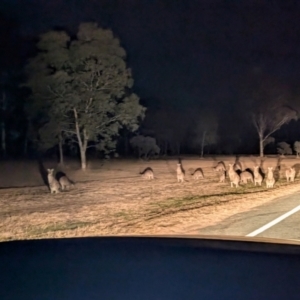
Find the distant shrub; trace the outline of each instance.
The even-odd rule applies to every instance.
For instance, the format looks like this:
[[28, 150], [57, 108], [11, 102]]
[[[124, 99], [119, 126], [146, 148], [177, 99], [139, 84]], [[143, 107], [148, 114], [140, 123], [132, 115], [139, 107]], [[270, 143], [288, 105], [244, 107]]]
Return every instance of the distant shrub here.
[[300, 149], [300, 141], [295, 141], [293, 147], [293, 148], [296, 153], [297, 157], [299, 157]]
[[134, 149], [137, 154], [139, 158], [149, 159], [149, 158], [154, 156], [158, 156], [160, 152], [160, 148], [157, 146], [155, 138], [142, 136], [143, 135], [139, 135], [132, 138], [131, 137], [130, 144], [133, 149]]
[[275, 142], [275, 138], [270, 136], [269, 138], [268, 136], [268, 138], [264, 140], [263, 145], [265, 146], [271, 143], [274, 143]]
[[277, 151], [279, 153], [277, 154], [286, 155], [284, 154], [291, 155], [293, 154], [291, 146], [287, 143], [285, 142], [282, 142], [278, 143]]

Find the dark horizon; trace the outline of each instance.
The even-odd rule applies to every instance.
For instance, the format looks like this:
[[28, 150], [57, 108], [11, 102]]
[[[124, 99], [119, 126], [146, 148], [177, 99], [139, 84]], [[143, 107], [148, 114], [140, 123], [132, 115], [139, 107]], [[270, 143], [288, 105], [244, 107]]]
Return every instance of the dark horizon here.
[[[151, 114], [157, 111], [177, 111], [177, 116], [185, 122], [191, 111], [197, 119], [197, 113], [205, 109], [214, 111], [218, 117], [219, 148], [212, 147], [211, 151], [217, 152], [226, 147], [226, 143], [234, 145], [233, 153], [258, 153], [257, 135], [251, 123], [246, 119], [244, 102], [246, 97], [243, 93], [242, 86], [254, 72], [261, 71], [266, 77], [275, 78], [295, 93], [294, 98], [298, 97], [297, 87], [300, 73], [300, 41], [297, 30], [300, 18], [300, 4], [296, 1], [273, 1], [272, 5], [267, 1], [252, 0], [247, 2], [219, 0], [211, 1], [200, 1], [197, 5], [192, 1], [171, 1], [167, 0], [141, 1], [104, 0], [100, 1], [62, 1], [30, 0], [25, 2], [20, 0], [2, 0], [1, 4], [2, 42], [5, 46], [2, 50], [1, 60], [2, 72], [13, 67], [20, 71], [27, 59], [35, 53], [34, 43], [40, 34], [55, 28], [62, 28], [75, 34], [80, 22], [97, 22], [100, 27], [112, 29], [114, 35], [118, 37], [127, 54], [128, 67], [133, 68], [134, 90], [141, 99], [141, 103], [148, 109], [145, 121], [140, 129], [141, 134], [150, 130], [145, 124], [151, 123]], [[277, 143], [283, 141], [290, 143], [300, 139], [299, 122], [292, 121], [273, 135]], [[193, 151], [187, 142], [182, 149], [187, 152]], [[276, 152], [276, 144], [269, 146], [266, 151]]]

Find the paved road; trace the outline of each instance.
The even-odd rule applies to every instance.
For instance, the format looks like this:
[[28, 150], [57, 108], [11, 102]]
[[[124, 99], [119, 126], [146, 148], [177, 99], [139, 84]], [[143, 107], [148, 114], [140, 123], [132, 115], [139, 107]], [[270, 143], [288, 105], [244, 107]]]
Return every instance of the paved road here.
[[[228, 235], [245, 236], [251, 233], [277, 218], [290, 211], [300, 205], [300, 192], [292, 195], [278, 198], [267, 204], [262, 205], [251, 210], [250, 211], [234, 215], [227, 219], [217, 225], [211, 226], [198, 230], [198, 234], [219, 235]], [[288, 239], [293, 239], [300, 240], [300, 210], [266, 230], [254, 236], [261, 237]]]

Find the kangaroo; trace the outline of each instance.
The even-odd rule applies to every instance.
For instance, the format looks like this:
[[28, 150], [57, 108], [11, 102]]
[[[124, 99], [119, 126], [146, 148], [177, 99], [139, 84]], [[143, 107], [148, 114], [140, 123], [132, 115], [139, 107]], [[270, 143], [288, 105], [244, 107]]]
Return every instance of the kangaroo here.
[[203, 179], [204, 177], [204, 176], [203, 172], [201, 168], [196, 169], [192, 174], [191, 174], [194, 180]]
[[274, 186], [275, 181], [273, 173], [273, 167], [268, 167], [268, 169], [266, 181], [266, 187], [269, 188], [273, 188]]
[[240, 177], [236, 172], [233, 167], [233, 164], [229, 164], [229, 168], [228, 175], [230, 180], [231, 186], [232, 187], [236, 186], [236, 189], [239, 185]]
[[152, 169], [151, 168], [147, 168], [142, 172], [140, 173], [142, 177], [149, 180], [154, 179], [154, 173]]
[[48, 181], [51, 194], [53, 193], [57, 193], [60, 192], [60, 186], [59, 182], [55, 179], [54, 174], [53, 176], [54, 169], [47, 169], [48, 173]]
[[253, 184], [253, 177], [251, 173], [247, 171], [242, 171], [240, 175], [241, 183], [243, 183], [247, 184], [248, 182], [249, 179]]
[[292, 168], [287, 169], [285, 173], [286, 175], [287, 182], [292, 181], [290, 182], [294, 182], [295, 176], [296, 171], [294, 167], [290, 167]]
[[223, 173], [220, 177], [220, 178], [219, 182], [222, 183], [220, 182], [225, 182], [225, 174], [226, 174], [224, 170]]
[[233, 166], [234, 171], [242, 171], [242, 166], [240, 162], [238, 161], [236, 161]]
[[254, 183], [256, 187], [256, 183], [260, 186], [261, 186], [263, 179], [262, 175], [259, 172], [259, 166], [255, 166], [254, 169]]
[[181, 163], [178, 163], [177, 166], [177, 171], [176, 169], [177, 174], [177, 178], [178, 182], [184, 182], [185, 180], [185, 175], [182, 169]]
[[225, 166], [223, 162], [218, 162], [217, 166], [215, 167], [214, 168], [215, 171], [218, 172], [222, 172], [226, 171], [226, 170]]
[[74, 187], [74, 183], [65, 175], [59, 178], [59, 184], [61, 185], [61, 189], [63, 190], [67, 189], [67, 191], [70, 187], [70, 186]]

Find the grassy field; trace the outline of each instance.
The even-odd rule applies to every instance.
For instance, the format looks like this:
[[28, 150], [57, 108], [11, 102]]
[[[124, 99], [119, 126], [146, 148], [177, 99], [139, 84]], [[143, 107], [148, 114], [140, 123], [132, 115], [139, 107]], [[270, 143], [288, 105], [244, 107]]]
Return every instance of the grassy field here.
[[[197, 228], [201, 228], [215, 224], [236, 213], [242, 212], [281, 196], [300, 191], [299, 179], [300, 161], [294, 157], [286, 158], [266, 157], [261, 168], [265, 171], [268, 166], [281, 166], [274, 189], [266, 189], [265, 183], [260, 187], [255, 187], [250, 183], [238, 188], [231, 188], [227, 177], [226, 183], [219, 183], [219, 175], [212, 168], [220, 161], [224, 161], [226, 165], [235, 161], [234, 157], [218, 157], [202, 158], [188, 157], [182, 159], [182, 164], [186, 172], [188, 181], [183, 183], [177, 183], [176, 176], [176, 159], [155, 160], [147, 162], [135, 160], [113, 160], [104, 162], [98, 161], [89, 162], [88, 170], [84, 172], [80, 170], [78, 163], [67, 162], [65, 169], [59, 169], [55, 163], [50, 161], [44, 162], [43, 166], [31, 161], [0, 162], [0, 241], [8, 240], [41, 238], [110, 235], [145, 234], [186, 234], [195, 233]], [[65, 172], [76, 184], [72, 190], [51, 195], [41, 176], [42, 168], [51, 168]], [[261, 162], [258, 157], [240, 157], [243, 169], [252, 168]], [[294, 183], [287, 183], [284, 177], [285, 169], [291, 166], [296, 166], [297, 176]], [[156, 180], [144, 180], [138, 173], [148, 166], [154, 170]], [[205, 178], [197, 181], [193, 180], [189, 174], [199, 166], [203, 169]]]

